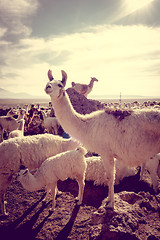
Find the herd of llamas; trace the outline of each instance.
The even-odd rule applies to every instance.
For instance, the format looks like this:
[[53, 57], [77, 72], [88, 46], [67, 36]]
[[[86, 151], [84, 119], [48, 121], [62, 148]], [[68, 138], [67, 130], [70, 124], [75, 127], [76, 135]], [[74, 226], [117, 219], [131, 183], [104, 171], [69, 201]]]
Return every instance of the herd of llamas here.
[[[45, 91], [50, 97], [54, 114], [44, 108], [43, 109], [37, 108], [33, 105], [22, 109], [12, 109], [5, 115], [0, 117], [0, 188], [0, 197], [1, 211], [3, 215], [7, 215], [5, 204], [5, 195], [7, 188], [10, 184], [14, 175], [17, 175], [17, 180], [21, 182], [22, 186], [29, 191], [36, 191], [45, 186], [47, 191], [46, 200], [50, 190], [53, 198], [52, 209], [56, 207], [55, 197], [57, 193], [57, 181], [69, 178], [77, 180], [79, 189], [77, 200], [78, 204], [82, 204], [85, 181], [93, 181], [95, 185], [108, 185], [108, 205], [105, 207], [114, 208], [114, 184], [119, 184], [123, 178], [136, 174], [136, 167], [141, 166], [141, 179], [146, 168], [149, 171], [155, 192], [158, 192], [158, 178], [160, 178], [160, 110], [159, 105], [148, 107], [146, 102], [142, 106], [137, 102], [130, 104], [125, 104], [122, 108], [121, 104], [109, 104], [102, 109], [91, 113], [83, 115], [76, 112], [65, 89], [67, 78], [66, 72], [62, 70], [62, 80], [55, 80], [50, 69], [48, 73], [49, 82], [45, 85]], [[98, 82], [97, 78], [92, 78], [89, 84], [72, 83], [72, 87], [78, 92], [86, 97], [92, 90], [94, 81]], [[33, 121], [39, 121], [39, 130], [44, 129], [40, 134], [30, 135], [25, 134], [35, 122]], [[86, 152], [93, 152], [99, 156], [86, 157]], [[62, 133], [67, 133], [69, 138], [64, 138]], [[37, 170], [33, 175], [30, 170]]]

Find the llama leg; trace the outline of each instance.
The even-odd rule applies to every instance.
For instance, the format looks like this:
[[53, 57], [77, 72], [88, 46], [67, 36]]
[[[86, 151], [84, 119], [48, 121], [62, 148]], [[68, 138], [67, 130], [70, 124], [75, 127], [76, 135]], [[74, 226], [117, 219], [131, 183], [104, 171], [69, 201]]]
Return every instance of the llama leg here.
[[158, 169], [159, 161], [156, 162], [156, 160], [155, 162], [153, 158], [154, 163], [153, 161], [153, 164], [150, 164], [150, 166], [148, 170], [149, 170], [150, 176], [152, 183], [154, 191], [157, 193], [158, 189], [158, 175], [157, 177], [158, 173], [157, 174]]
[[47, 192], [45, 197], [42, 202], [46, 202], [49, 195], [50, 189], [47, 185], [46, 189], [46, 193]]
[[8, 215], [7, 211], [6, 213], [5, 205], [7, 202], [5, 200], [5, 195], [7, 188], [10, 184], [12, 179], [12, 174], [5, 173], [1, 175], [0, 176], [0, 200], [1, 210], [3, 215]]
[[0, 135], [1, 139], [0, 137], [0, 142], [3, 142], [3, 135], [4, 131], [2, 127], [0, 125], [0, 133], [1, 137]]
[[58, 190], [58, 187], [56, 185], [56, 194], [55, 192], [56, 196], [58, 195], [61, 195], [62, 193], [62, 191]]
[[145, 169], [145, 164], [144, 162], [141, 166], [140, 179], [141, 180], [142, 180]]
[[0, 192], [0, 201], [2, 214], [5, 216], [9, 215], [8, 214], [6, 211], [5, 204], [6, 203], [5, 198], [5, 192], [6, 191], [2, 190]]
[[76, 179], [78, 183], [79, 188], [78, 197], [75, 199], [79, 201], [77, 203], [78, 205], [82, 204], [83, 196], [84, 189], [85, 185], [84, 177], [82, 176], [78, 176]]
[[[108, 182], [108, 202], [107, 207], [112, 208], [113, 210], [114, 206], [114, 183], [115, 175], [114, 162], [114, 158], [112, 157], [108, 157], [106, 158], [104, 159], [104, 167], [105, 169]], [[106, 159], [106, 162], [105, 160]]]
[[55, 183], [52, 183], [51, 189], [51, 193], [53, 197], [52, 208], [49, 210], [54, 210], [55, 208], [56, 202], [55, 197], [56, 199], [56, 194], [57, 182], [53, 182]]

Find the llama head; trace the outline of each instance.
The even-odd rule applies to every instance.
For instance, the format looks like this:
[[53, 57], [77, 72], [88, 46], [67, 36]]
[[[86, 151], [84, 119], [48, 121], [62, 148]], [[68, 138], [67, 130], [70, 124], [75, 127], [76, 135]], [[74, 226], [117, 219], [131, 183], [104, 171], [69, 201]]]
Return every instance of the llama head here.
[[28, 167], [27, 169], [21, 169], [18, 173], [16, 177], [17, 180], [20, 181], [26, 176], [28, 175], [29, 171]]
[[51, 70], [49, 70], [48, 73], [48, 77], [50, 81], [47, 84], [45, 88], [45, 92], [51, 96], [52, 98], [57, 99], [61, 98], [63, 96], [64, 90], [65, 84], [66, 86], [67, 74], [62, 69], [61, 73], [62, 71], [62, 80], [56, 80], [53, 78]]
[[93, 81], [94, 83], [94, 81], [98, 82], [98, 79], [94, 78], [96, 77], [91, 77], [91, 81]]

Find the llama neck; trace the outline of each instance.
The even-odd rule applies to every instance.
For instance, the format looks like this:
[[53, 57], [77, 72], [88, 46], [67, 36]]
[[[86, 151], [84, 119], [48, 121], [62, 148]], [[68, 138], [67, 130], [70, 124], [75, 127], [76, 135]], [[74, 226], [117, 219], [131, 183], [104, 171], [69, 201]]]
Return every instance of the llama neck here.
[[42, 111], [43, 120], [47, 119], [46, 118], [46, 115], [44, 111]]
[[17, 119], [18, 120], [24, 119], [24, 114], [20, 113]]
[[55, 110], [55, 114], [59, 122], [63, 128], [68, 134], [77, 139], [81, 141], [81, 135], [83, 136], [85, 132], [86, 127], [86, 123], [84, 119], [84, 116], [79, 114], [74, 110], [72, 106], [69, 98], [67, 93], [65, 91], [65, 93], [61, 98], [56, 101], [51, 97], [52, 102], [54, 110]]
[[23, 187], [29, 191], [35, 191], [39, 190], [43, 187], [45, 186], [44, 180], [43, 182], [41, 178], [37, 173], [34, 177], [30, 172], [23, 180], [21, 183], [22, 183]]
[[20, 122], [18, 129], [19, 130], [24, 131], [24, 122], [22, 122], [24, 121]]
[[89, 87], [92, 88], [93, 88], [93, 86], [94, 80], [92, 78], [89, 84]]

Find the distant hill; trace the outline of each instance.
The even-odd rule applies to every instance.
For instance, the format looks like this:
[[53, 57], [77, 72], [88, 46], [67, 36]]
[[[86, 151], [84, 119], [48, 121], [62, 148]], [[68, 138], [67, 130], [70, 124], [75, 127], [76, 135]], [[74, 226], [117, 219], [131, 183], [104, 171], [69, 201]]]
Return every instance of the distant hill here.
[[[42, 96], [34, 96], [24, 92], [16, 93], [6, 90], [2, 88], [0, 88], [0, 99], [46, 99], [48, 98], [47, 94], [46, 97]], [[121, 96], [115, 95], [92, 95], [92, 94], [87, 98], [92, 99], [119, 99], [120, 97]], [[144, 99], [151, 98], [149, 99], [156, 98], [160, 98], [160, 96], [158, 97], [148, 96], [132, 95], [122, 95], [122, 100], [125, 99]]]
[[0, 88], [0, 99], [28, 99], [41, 98], [38, 96], [33, 96], [29, 94], [24, 92], [16, 93], [9, 91], [6, 90], [2, 88]]

